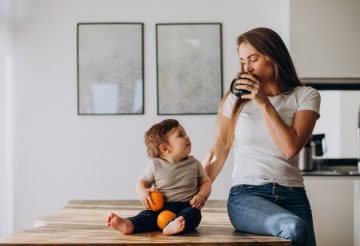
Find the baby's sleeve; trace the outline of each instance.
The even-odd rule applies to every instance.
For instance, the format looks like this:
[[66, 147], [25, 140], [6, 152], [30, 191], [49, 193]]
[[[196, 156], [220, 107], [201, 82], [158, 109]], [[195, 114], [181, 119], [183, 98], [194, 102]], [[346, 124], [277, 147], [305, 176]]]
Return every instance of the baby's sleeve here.
[[198, 182], [199, 184], [203, 182], [205, 179], [207, 175], [204, 168], [201, 163], [197, 160], [196, 160], [198, 172]]
[[153, 161], [151, 161], [146, 167], [143, 173], [140, 178], [144, 181], [150, 185], [152, 185], [155, 181], [154, 173], [154, 169], [155, 169]]

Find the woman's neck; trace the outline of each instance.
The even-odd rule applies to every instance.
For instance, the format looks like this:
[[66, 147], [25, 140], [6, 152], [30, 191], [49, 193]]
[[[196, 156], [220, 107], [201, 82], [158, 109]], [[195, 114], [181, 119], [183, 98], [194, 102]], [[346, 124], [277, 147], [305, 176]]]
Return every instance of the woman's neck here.
[[276, 81], [269, 81], [266, 83], [264, 83], [264, 92], [265, 92], [267, 96], [276, 96], [280, 94], [281, 93]]

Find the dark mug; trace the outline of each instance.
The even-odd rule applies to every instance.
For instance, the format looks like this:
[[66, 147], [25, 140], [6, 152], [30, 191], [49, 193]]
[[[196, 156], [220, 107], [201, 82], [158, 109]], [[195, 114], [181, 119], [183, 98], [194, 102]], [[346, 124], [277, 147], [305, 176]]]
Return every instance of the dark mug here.
[[[231, 83], [230, 88], [231, 93], [238, 97], [242, 97], [240, 96], [247, 94], [251, 94], [251, 92], [247, 90], [243, 89], [236, 89], [235, 86], [235, 82], [240, 79], [242, 74], [244, 74], [244, 72], [239, 72], [236, 77]], [[245, 79], [247, 78], [243, 78], [241, 79]]]

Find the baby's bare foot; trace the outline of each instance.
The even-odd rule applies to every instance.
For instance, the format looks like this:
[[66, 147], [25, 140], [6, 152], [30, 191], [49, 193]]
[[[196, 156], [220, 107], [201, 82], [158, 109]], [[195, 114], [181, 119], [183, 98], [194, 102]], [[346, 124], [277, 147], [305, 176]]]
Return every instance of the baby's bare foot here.
[[183, 231], [185, 228], [185, 218], [182, 216], [179, 217], [175, 219], [176, 220], [170, 222], [163, 230], [163, 234], [166, 235], [173, 235]]
[[130, 234], [133, 232], [134, 228], [134, 226], [131, 221], [128, 220], [120, 217], [113, 213], [111, 213], [108, 217], [108, 226], [123, 233], [124, 234]]

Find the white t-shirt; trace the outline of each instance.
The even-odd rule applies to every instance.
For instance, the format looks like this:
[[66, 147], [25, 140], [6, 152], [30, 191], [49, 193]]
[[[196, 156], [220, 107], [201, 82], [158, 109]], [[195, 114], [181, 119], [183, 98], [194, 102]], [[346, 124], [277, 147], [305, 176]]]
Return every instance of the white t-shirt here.
[[[239, 116], [235, 126], [234, 139], [232, 150], [234, 154], [234, 168], [232, 176], [234, 185], [242, 184], [259, 185], [270, 183], [277, 183], [281, 185], [292, 187], [303, 187], [303, 178], [298, 167], [298, 156], [290, 161], [286, 158], [270, 136], [264, 119], [259, 109], [256, 105], [254, 101], [251, 100], [246, 102]], [[313, 87], [298, 86], [289, 94], [283, 94], [271, 97], [268, 97], [270, 101], [284, 122], [289, 126], [291, 126], [296, 112], [302, 110], [312, 110], [319, 114], [320, 104], [320, 94]], [[228, 118], [231, 118], [232, 110], [237, 98], [234, 94], [229, 94], [225, 102], [221, 113]]]

